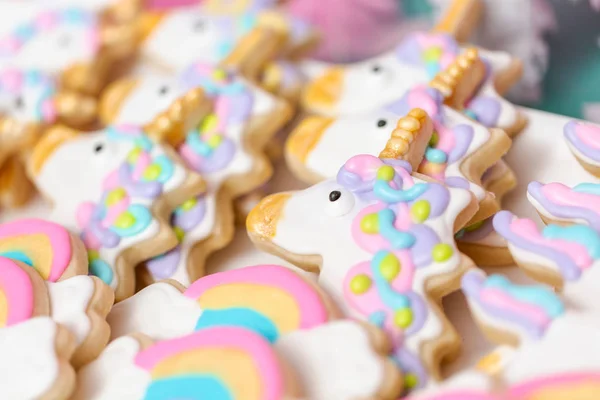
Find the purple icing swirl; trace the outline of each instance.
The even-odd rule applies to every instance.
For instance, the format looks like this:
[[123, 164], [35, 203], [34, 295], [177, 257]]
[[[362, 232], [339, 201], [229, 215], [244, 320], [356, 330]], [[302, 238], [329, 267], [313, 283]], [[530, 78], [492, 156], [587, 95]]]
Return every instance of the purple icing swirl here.
[[[577, 127], [580, 123], [576, 121], [570, 121], [564, 126], [563, 131], [565, 139], [576, 149], [585, 156], [591, 159], [596, 162], [600, 162], [600, 149], [593, 148], [581, 140], [581, 139], [577, 133]], [[600, 127], [599, 130], [600, 135]]]
[[498, 99], [485, 95], [481, 95], [473, 98], [468, 104], [468, 109], [480, 123], [487, 127], [493, 127], [497, 126], [501, 112], [501, 106]]
[[393, 357], [394, 360], [401, 370], [403, 371], [404, 375], [411, 374], [415, 375], [417, 378], [417, 385], [413, 389], [419, 389], [425, 387], [426, 384], [429, 378], [427, 370], [424, 367], [420, 359], [403, 347], [395, 349]]
[[120, 183], [132, 197], [140, 197], [150, 199], [156, 198], [162, 193], [163, 185], [157, 181], [148, 181], [134, 180], [132, 177], [132, 166], [127, 163], [122, 163], [118, 170], [118, 175]]
[[409, 232], [416, 237], [415, 244], [410, 249], [411, 257], [417, 269], [431, 265], [433, 260], [432, 257], [432, 253], [433, 247], [441, 242], [436, 232], [428, 226], [423, 224], [416, 224], [410, 228]]
[[528, 240], [512, 231], [511, 226], [514, 215], [507, 211], [500, 211], [493, 217], [493, 226], [497, 233], [506, 239], [510, 244], [526, 251], [534, 253], [553, 261], [557, 264], [563, 278], [569, 281], [575, 281], [580, 277], [581, 271], [572, 259], [567, 255], [550, 247], [537, 244]]
[[203, 196], [198, 196], [196, 199], [196, 203], [190, 210], [184, 211], [180, 208], [173, 213], [172, 220], [172, 225], [180, 228], [186, 233], [191, 231], [197, 227], [202, 221], [205, 215], [206, 211], [206, 202]]
[[147, 267], [152, 276], [156, 279], [166, 279], [172, 277], [176, 271], [180, 261], [181, 257], [181, 248], [182, 247], [178, 246], [170, 251], [160, 256], [154, 258], [146, 262]]
[[457, 161], [464, 156], [468, 149], [473, 139], [474, 134], [474, 130], [472, 126], [464, 124], [460, 124], [451, 128], [454, 134], [455, 140], [455, 145], [448, 155], [447, 163], [451, 164]]

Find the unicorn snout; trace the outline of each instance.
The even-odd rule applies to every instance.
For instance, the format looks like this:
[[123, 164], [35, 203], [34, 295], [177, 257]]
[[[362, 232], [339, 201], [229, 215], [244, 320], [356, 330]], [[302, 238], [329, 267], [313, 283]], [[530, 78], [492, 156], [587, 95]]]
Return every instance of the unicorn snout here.
[[269, 196], [260, 201], [251, 211], [246, 221], [246, 225], [250, 238], [254, 241], [265, 241], [270, 242], [275, 236], [278, 223], [283, 213], [284, 208], [291, 195], [290, 193], [277, 193]]

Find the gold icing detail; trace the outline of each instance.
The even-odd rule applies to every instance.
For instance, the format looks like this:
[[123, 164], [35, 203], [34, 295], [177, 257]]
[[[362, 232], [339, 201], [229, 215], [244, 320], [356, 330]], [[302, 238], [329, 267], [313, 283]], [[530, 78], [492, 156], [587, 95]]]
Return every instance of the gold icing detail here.
[[277, 193], [269, 196], [263, 199], [258, 205], [253, 208], [247, 218], [246, 225], [248, 231], [259, 236], [264, 239], [269, 240], [273, 239], [276, 234], [276, 229], [283, 212], [285, 205], [291, 196], [289, 193]]
[[154, 31], [160, 24], [165, 16], [165, 13], [161, 12], [146, 12], [139, 18], [138, 23], [138, 29], [141, 41], [145, 41]]
[[305, 164], [307, 157], [313, 150], [321, 138], [326, 129], [334, 122], [334, 119], [325, 117], [312, 116], [304, 119], [294, 130], [286, 142], [286, 153], [291, 156]]
[[113, 123], [116, 119], [120, 112], [126, 99], [128, 98], [139, 82], [135, 79], [129, 79], [125, 78], [112, 83], [107, 88], [102, 94], [99, 105], [99, 112], [100, 118], [103, 123], [108, 125]]
[[400, 159], [408, 153], [411, 144], [415, 139], [424, 125], [428, 117], [427, 113], [421, 109], [417, 108], [411, 110], [406, 116], [399, 119], [395, 128], [386, 144], [384, 150], [380, 153], [379, 157], [384, 158]]
[[311, 82], [308, 86], [304, 95], [304, 100], [306, 108], [310, 108], [313, 106], [322, 107], [333, 107], [338, 101], [342, 91], [344, 76], [344, 69], [341, 67], [333, 67], [325, 71], [323, 75]]
[[44, 164], [54, 151], [64, 143], [77, 137], [79, 133], [76, 131], [63, 126], [57, 126], [50, 129], [38, 142], [33, 149], [29, 161], [29, 171], [35, 175], [39, 173]]
[[440, 72], [430, 81], [429, 86], [430, 86], [438, 90], [447, 98], [452, 96], [463, 78], [468, 77], [470, 71], [479, 61], [479, 55], [476, 48], [469, 48], [456, 58], [453, 63], [448, 66], [445, 70]]

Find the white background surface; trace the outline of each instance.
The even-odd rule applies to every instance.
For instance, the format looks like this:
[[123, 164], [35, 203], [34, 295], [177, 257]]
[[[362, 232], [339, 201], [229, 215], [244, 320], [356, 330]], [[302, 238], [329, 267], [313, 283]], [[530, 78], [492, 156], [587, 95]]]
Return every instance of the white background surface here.
[[[505, 198], [504, 208], [512, 211], [521, 217], [530, 217], [541, 223], [539, 218], [526, 199], [527, 184], [534, 179], [545, 183], [554, 181], [572, 185], [587, 181], [597, 180], [585, 171], [571, 154], [563, 138], [562, 129], [568, 118], [528, 109], [523, 109], [529, 117], [529, 126], [513, 142], [513, 147], [505, 159], [515, 172], [518, 179], [518, 187]], [[461, 293], [455, 293], [444, 299], [444, 307], [448, 316], [463, 338], [463, 352], [459, 359], [447, 366], [446, 375], [461, 369], [472, 365], [494, 347], [482, 337], [471, 318]], [[233, 243], [228, 247], [209, 258], [207, 269], [208, 273], [258, 264], [279, 264], [294, 267], [274, 256], [260, 252], [253, 247], [246, 235], [245, 229], [239, 228]], [[51, 207], [41, 199], [37, 199], [25, 209], [10, 211], [5, 210], [0, 216], [0, 221], [6, 221], [26, 216], [45, 217]], [[305, 185], [293, 178], [282, 163], [277, 166], [272, 185], [273, 191], [280, 191], [303, 188]], [[527, 280], [516, 268], [489, 269], [490, 273], [501, 271], [517, 281]]]

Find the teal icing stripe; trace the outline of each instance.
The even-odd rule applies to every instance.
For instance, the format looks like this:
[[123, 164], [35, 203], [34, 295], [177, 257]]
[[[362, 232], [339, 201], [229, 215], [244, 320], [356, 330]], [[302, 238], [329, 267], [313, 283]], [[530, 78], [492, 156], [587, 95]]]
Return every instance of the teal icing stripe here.
[[[390, 254], [396, 257], [391, 253], [385, 250], [381, 250], [376, 253], [371, 261], [371, 270], [373, 278], [377, 288], [377, 291], [383, 303], [390, 309], [394, 311], [410, 307], [410, 301], [407, 296], [406, 296], [394, 291], [389, 282], [385, 279], [381, 273], [381, 265], [384, 259]], [[372, 318], [380, 318], [373, 315]]]
[[21, 251], [8, 251], [0, 253], [0, 256], [3, 257], [18, 261], [28, 265], [33, 268], [33, 262], [26, 254]]
[[583, 193], [595, 195], [600, 195], [600, 184], [590, 183], [583, 183], [576, 185], [573, 189], [573, 191], [581, 193]]
[[160, 165], [161, 171], [157, 179], [160, 182], [164, 184], [166, 182], [172, 177], [175, 169], [172, 161], [165, 155], [160, 155], [154, 159], [153, 163]]
[[600, 259], [600, 237], [594, 229], [586, 225], [573, 225], [564, 227], [552, 224], [545, 227], [542, 232], [542, 236], [549, 239], [560, 239], [578, 243], [584, 246], [588, 250], [590, 257], [595, 260]]
[[148, 386], [143, 400], [172, 400], [176, 399], [195, 400], [234, 400], [233, 396], [221, 380], [217, 377], [210, 375], [189, 374], [185, 375], [155, 380]]
[[386, 208], [378, 212], [378, 218], [379, 232], [384, 238], [390, 242], [391, 246], [395, 249], [406, 249], [412, 247], [416, 240], [412, 234], [400, 231], [395, 228], [394, 224], [396, 216], [394, 212], [390, 209]]
[[211, 327], [222, 326], [233, 326], [246, 328], [255, 332], [266, 338], [269, 342], [274, 343], [279, 337], [279, 333], [278, 329], [272, 321], [262, 314], [254, 310], [247, 308], [228, 308], [230, 309], [212, 310], [213, 309], [204, 310], [197, 322], [195, 330], [199, 330]]
[[556, 294], [548, 288], [541, 286], [523, 286], [515, 285], [502, 275], [490, 275], [486, 282], [486, 286], [490, 288], [497, 288], [505, 291], [517, 300], [536, 305], [543, 308], [551, 318], [556, 318], [564, 313], [564, 305]]
[[390, 186], [388, 181], [377, 179], [374, 185], [374, 192], [377, 198], [387, 203], [409, 202], [415, 200], [425, 192], [428, 190], [428, 184], [422, 183], [418, 183], [406, 190], [400, 190], [394, 189]]
[[113, 282], [113, 271], [107, 263], [101, 259], [97, 258], [89, 262], [89, 271], [90, 275], [96, 276], [109, 286]]
[[148, 209], [144, 206], [137, 204], [133, 204], [128, 207], [127, 211], [134, 217], [135, 221], [130, 227], [124, 228], [118, 227], [114, 225], [110, 227], [110, 230], [114, 232], [121, 237], [129, 237], [134, 236], [140, 233], [148, 227], [152, 221], [152, 215]]

